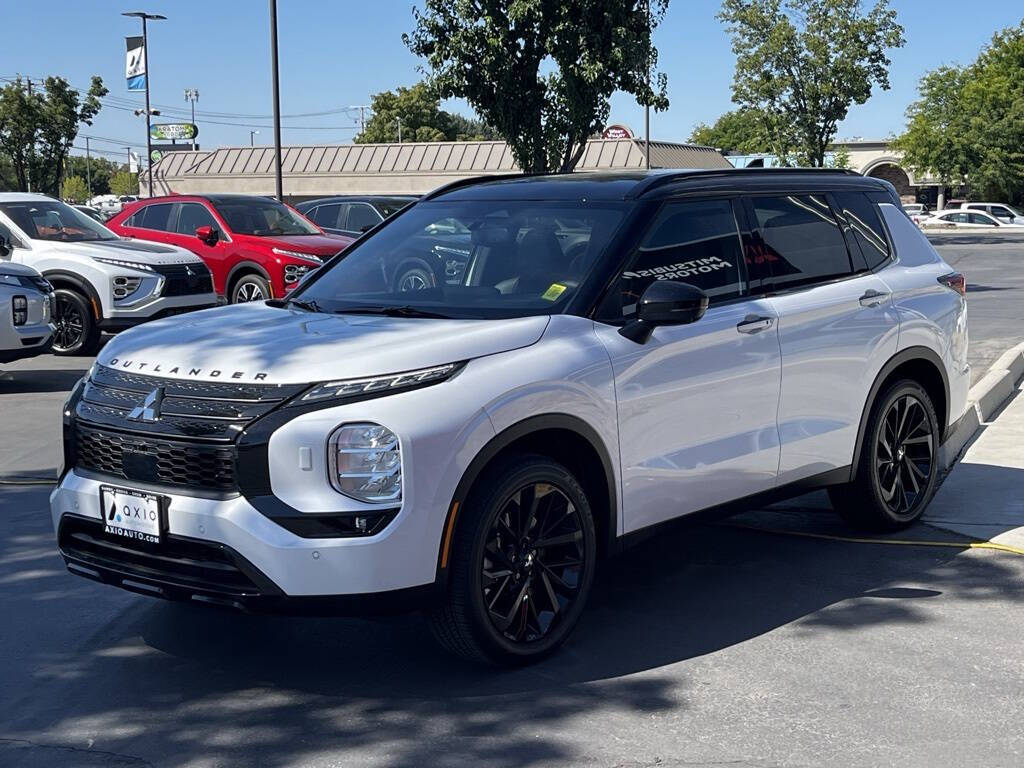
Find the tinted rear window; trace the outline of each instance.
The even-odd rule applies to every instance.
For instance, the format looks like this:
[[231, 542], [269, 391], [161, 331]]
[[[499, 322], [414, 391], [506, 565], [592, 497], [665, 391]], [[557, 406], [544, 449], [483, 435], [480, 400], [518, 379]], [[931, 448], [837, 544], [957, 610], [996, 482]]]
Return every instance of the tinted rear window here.
[[872, 269], [889, 260], [890, 255], [888, 241], [876, 205], [869, 200], [865, 194], [858, 192], [839, 192], [834, 195], [836, 201], [849, 226], [851, 235], [862, 253], [868, 269]]
[[154, 230], [167, 231], [169, 228], [168, 223], [173, 204], [158, 204], [146, 206], [132, 216], [129, 225], [130, 226]]
[[783, 197], [751, 197], [756, 223], [760, 231], [765, 253], [763, 255], [772, 270], [771, 284], [782, 288], [821, 281], [848, 275], [853, 271], [842, 232], [825, 198], [819, 195], [791, 195]]

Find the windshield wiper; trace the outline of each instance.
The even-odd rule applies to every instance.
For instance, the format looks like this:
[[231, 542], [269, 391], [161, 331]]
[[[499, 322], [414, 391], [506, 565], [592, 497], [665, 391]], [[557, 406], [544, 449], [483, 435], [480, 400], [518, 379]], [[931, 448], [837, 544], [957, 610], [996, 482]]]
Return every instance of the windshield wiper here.
[[308, 311], [320, 313], [324, 311], [322, 309], [315, 300], [289, 299], [287, 303], [290, 306], [294, 306]]
[[393, 317], [450, 319], [450, 316], [407, 305], [399, 306], [382, 306], [361, 306], [334, 310], [334, 314], [369, 314]]

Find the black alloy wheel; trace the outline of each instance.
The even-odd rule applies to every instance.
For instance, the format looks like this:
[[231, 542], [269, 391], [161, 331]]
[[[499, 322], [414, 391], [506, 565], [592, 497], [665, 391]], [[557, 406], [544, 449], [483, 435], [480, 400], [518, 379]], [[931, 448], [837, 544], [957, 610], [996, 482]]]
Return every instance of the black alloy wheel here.
[[535, 662], [553, 652], [564, 642], [580, 618], [592, 585], [597, 560], [596, 532], [589, 500], [581, 485], [566, 467], [542, 455], [516, 454], [499, 459], [478, 478], [456, 519], [444, 602], [427, 611], [427, 620], [436, 640], [447, 650], [470, 661], [511, 666]]
[[932, 473], [935, 440], [930, 421], [922, 403], [911, 394], [906, 394], [893, 402], [886, 412], [876, 441], [875, 462], [876, 481], [881, 491], [883, 500], [894, 517], [904, 517], [912, 513], [928, 484]]
[[533, 642], [546, 636], [568, 612], [573, 602], [579, 597], [585, 559], [583, 525], [577, 510], [565, 492], [548, 483], [531, 483], [518, 490], [504, 505], [495, 517], [485, 544], [481, 572], [482, 595], [492, 626], [507, 639], [516, 643]]
[[65, 289], [58, 289], [55, 293], [54, 314], [52, 320], [54, 327], [52, 342], [52, 350], [56, 355], [90, 354], [94, 351], [99, 334], [89, 304], [86, 299], [76, 292]]
[[922, 515], [937, 486], [938, 468], [937, 458], [940, 441], [939, 421], [932, 401], [926, 390], [915, 381], [903, 379], [893, 383], [880, 393], [873, 404], [867, 421], [856, 473], [849, 483], [829, 488], [828, 492], [834, 508], [847, 522], [859, 528], [877, 531], [893, 531], [907, 527]]

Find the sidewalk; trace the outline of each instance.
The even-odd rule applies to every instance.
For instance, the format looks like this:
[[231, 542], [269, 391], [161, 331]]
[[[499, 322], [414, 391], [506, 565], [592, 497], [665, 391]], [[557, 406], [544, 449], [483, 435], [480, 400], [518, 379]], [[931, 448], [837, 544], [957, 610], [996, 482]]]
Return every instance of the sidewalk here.
[[968, 536], [975, 540], [992, 542], [1024, 549], [1024, 393], [1024, 384], [1018, 384], [1012, 397], [999, 412], [983, 425], [959, 463], [954, 466], [932, 501], [923, 518], [924, 523]]

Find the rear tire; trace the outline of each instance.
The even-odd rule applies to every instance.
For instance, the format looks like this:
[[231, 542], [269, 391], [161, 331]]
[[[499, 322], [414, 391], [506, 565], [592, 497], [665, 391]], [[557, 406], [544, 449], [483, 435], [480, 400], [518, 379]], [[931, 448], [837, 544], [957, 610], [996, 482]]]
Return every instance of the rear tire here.
[[60, 356], [89, 355], [94, 354], [98, 346], [100, 332], [95, 320], [90, 303], [86, 298], [76, 291], [64, 288], [55, 289], [55, 306], [53, 322], [55, 327], [52, 344], [53, 353]]
[[564, 642], [576, 624], [588, 598], [594, 576], [596, 556], [596, 534], [589, 503], [582, 487], [568, 469], [544, 456], [517, 454], [499, 462], [482, 477], [458, 514], [453, 542], [446, 601], [427, 612], [428, 625], [439, 644], [454, 655], [479, 663], [516, 666], [538, 661], [556, 650]]
[[252, 274], [247, 274], [238, 279], [234, 284], [231, 290], [230, 299], [230, 304], [246, 303], [256, 301], [262, 301], [273, 298], [269, 282], [260, 275]]
[[908, 527], [919, 519], [934, 493], [937, 485], [939, 436], [939, 425], [934, 406], [927, 392], [915, 380], [901, 379], [888, 386], [874, 402], [867, 424], [856, 475], [850, 483], [830, 488], [828, 492], [834, 509], [852, 526], [873, 531], [894, 531]]

